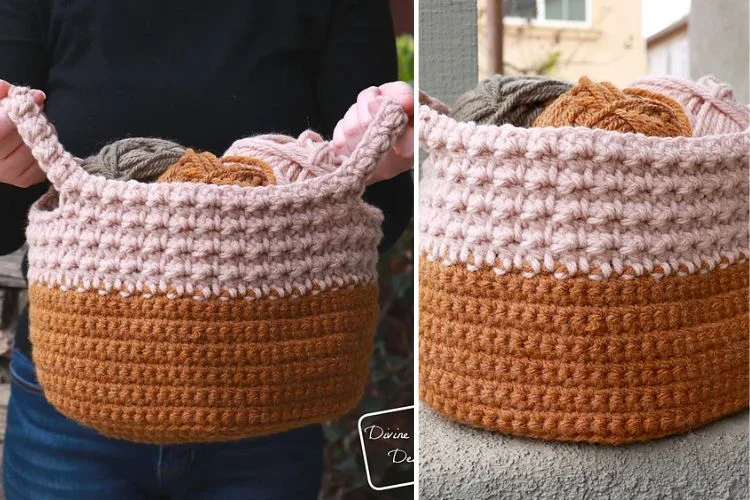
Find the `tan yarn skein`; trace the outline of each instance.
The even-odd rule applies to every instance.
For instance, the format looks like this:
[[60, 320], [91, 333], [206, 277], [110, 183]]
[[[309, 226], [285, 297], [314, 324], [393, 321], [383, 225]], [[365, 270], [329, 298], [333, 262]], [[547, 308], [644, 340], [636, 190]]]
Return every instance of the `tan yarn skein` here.
[[681, 106], [671, 98], [643, 89], [626, 89], [622, 91], [609, 82], [596, 83], [583, 76], [577, 85], [558, 98], [541, 113], [534, 122], [533, 127], [547, 127], [580, 126], [614, 131], [640, 133], [649, 136], [671, 137], [676, 136], [692, 136], [692, 131], [689, 118]]
[[572, 88], [572, 84], [564, 81], [546, 77], [536, 76], [512, 76], [494, 75], [481, 81], [476, 88], [463, 94], [458, 98], [451, 114], [456, 120], [498, 125], [507, 124], [523, 127], [530, 127], [537, 116], [552, 102], [558, 97]]
[[158, 178], [156, 182], [198, 182], [210, 184], [238, 185], [248, 187], [255, 187], [276, 184], [276, 178], [272, 168], [267, 163], [255, 158], [236, 156], [219, 158], [208, 152], [198, 153], [192, 149], [188, 149], [184, 155]]
[[105, 146], [96, 154], [81, 160], [81, 165], [88, 173], [115, 180], [136, 180], [144, 182], [149, 182], [153, 181], [185, 154], [185, 148], [178, 144], [167, 140], [155, 138], [136, 137], [119, 140]]

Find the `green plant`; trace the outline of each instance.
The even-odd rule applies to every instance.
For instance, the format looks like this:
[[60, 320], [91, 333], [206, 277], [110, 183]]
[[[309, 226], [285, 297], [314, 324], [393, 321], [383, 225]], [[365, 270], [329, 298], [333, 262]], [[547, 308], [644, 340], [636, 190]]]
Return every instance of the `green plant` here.
[[414, 41], [412, 35], [403, 34], [396, 38], [396, 43], [398, 62], [399, 80], [411, 83], [414, 79]]

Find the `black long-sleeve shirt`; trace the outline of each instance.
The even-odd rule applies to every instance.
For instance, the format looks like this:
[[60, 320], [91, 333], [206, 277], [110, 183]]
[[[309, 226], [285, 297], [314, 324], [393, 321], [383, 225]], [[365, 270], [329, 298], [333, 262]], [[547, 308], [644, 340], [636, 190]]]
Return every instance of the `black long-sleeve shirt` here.
[[[186, 146], [220, 154], [238, 137], [274, 132], [296, 135], [309, 127], [330, 138], [335, 125], [363, 88], [397, 79], [394, 37], [387, 0], [230, 0], [215, 3], [198, 0], [134, 0], [107, 2], [96, 0], [1, 0], [0, 5], [0, 78], [46, 92], [45, 112], [56, 127], [63, 146], [80, 158], [97, 152], [104, 144], [128, 136], [166, 137]], [[412, 213], [412, 178], [407, 174], [369, 187], [364, 197], [385, 212], [383, 249], [392, 244], [403, 231]], [[0, 255], [22, 247], [28, 207], [47, 189], [45, 184], [23, 189], [0, 183]], [[16, 345], [29, 353], [27, 316], [25, 312], [16, 333]]]

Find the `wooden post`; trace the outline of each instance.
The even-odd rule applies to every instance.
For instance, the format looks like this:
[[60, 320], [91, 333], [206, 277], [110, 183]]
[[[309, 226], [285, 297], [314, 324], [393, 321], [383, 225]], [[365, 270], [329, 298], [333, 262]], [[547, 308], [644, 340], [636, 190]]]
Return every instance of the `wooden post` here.
[[500, 74], [504, 73], [503, 46], [503, 7], [502, 9], [503, 0], [486, 0], [487, 14], [487, 41], [488, 49], [489, 69], [490, 73]]

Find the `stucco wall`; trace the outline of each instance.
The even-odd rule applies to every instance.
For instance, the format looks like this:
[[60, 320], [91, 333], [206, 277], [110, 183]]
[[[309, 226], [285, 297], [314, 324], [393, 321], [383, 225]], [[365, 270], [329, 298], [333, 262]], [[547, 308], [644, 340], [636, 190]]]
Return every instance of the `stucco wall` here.
[[748, 0], [692, 0], [688, 29], [690, 57], [690, 76], [695, 79], [709, 72], [733, 86], [737, 100], [747, 104], [750, 100], [748, 84], [749, 62], [750, 57], [748, 20], [749, 16]]
[[423, 404], [420, 410], [420, 498], [426, 500], [460, 499], [481, 500], [556, 500], [567, 499], [614, 500], [748, 500], [748, 412], [744, 411], [688, 433], [643, 443], [616, 447], [576, 443], [560, 443], [518, 438], [471, 428], [451, 421], [437, 414]]
[[[646, 73], [647, 69], [645, 42], [641, 33], [641, 0], [591, 0], [591, 24], [588, 28], [523, 25], [513, 25], [506, 22], [504, 37], [505, 62], [510, 64], [508, 73], [513, 73], [512, 68], [527, 69], [539, 64], [555, 51], [559, 51], [560, 58], [552, 74], [568, 80], [576, 80], [582, 75], [587, 75], [596, 80], [606, 80], [623, 87], [633, 79]], [[479, 42], [479, 72], [481, 78], [487, 75], [485, 23], [480, 15]], [[478, 0], [481, 7], [487, 0]]]
[[661, 39], [647, 48], [648, 70], [649, 74], [660, 75], [669, 74], [683, 78], [690, 78], [689, 44], [688, 41], [687, 26], [683, 29], [675, 32]]
[[419, 4], [419, 84], [422, 89], [451, 105], [459, 94], [475, 86], [477, 79], [477, 61], [476, 0], [421, 0]]

